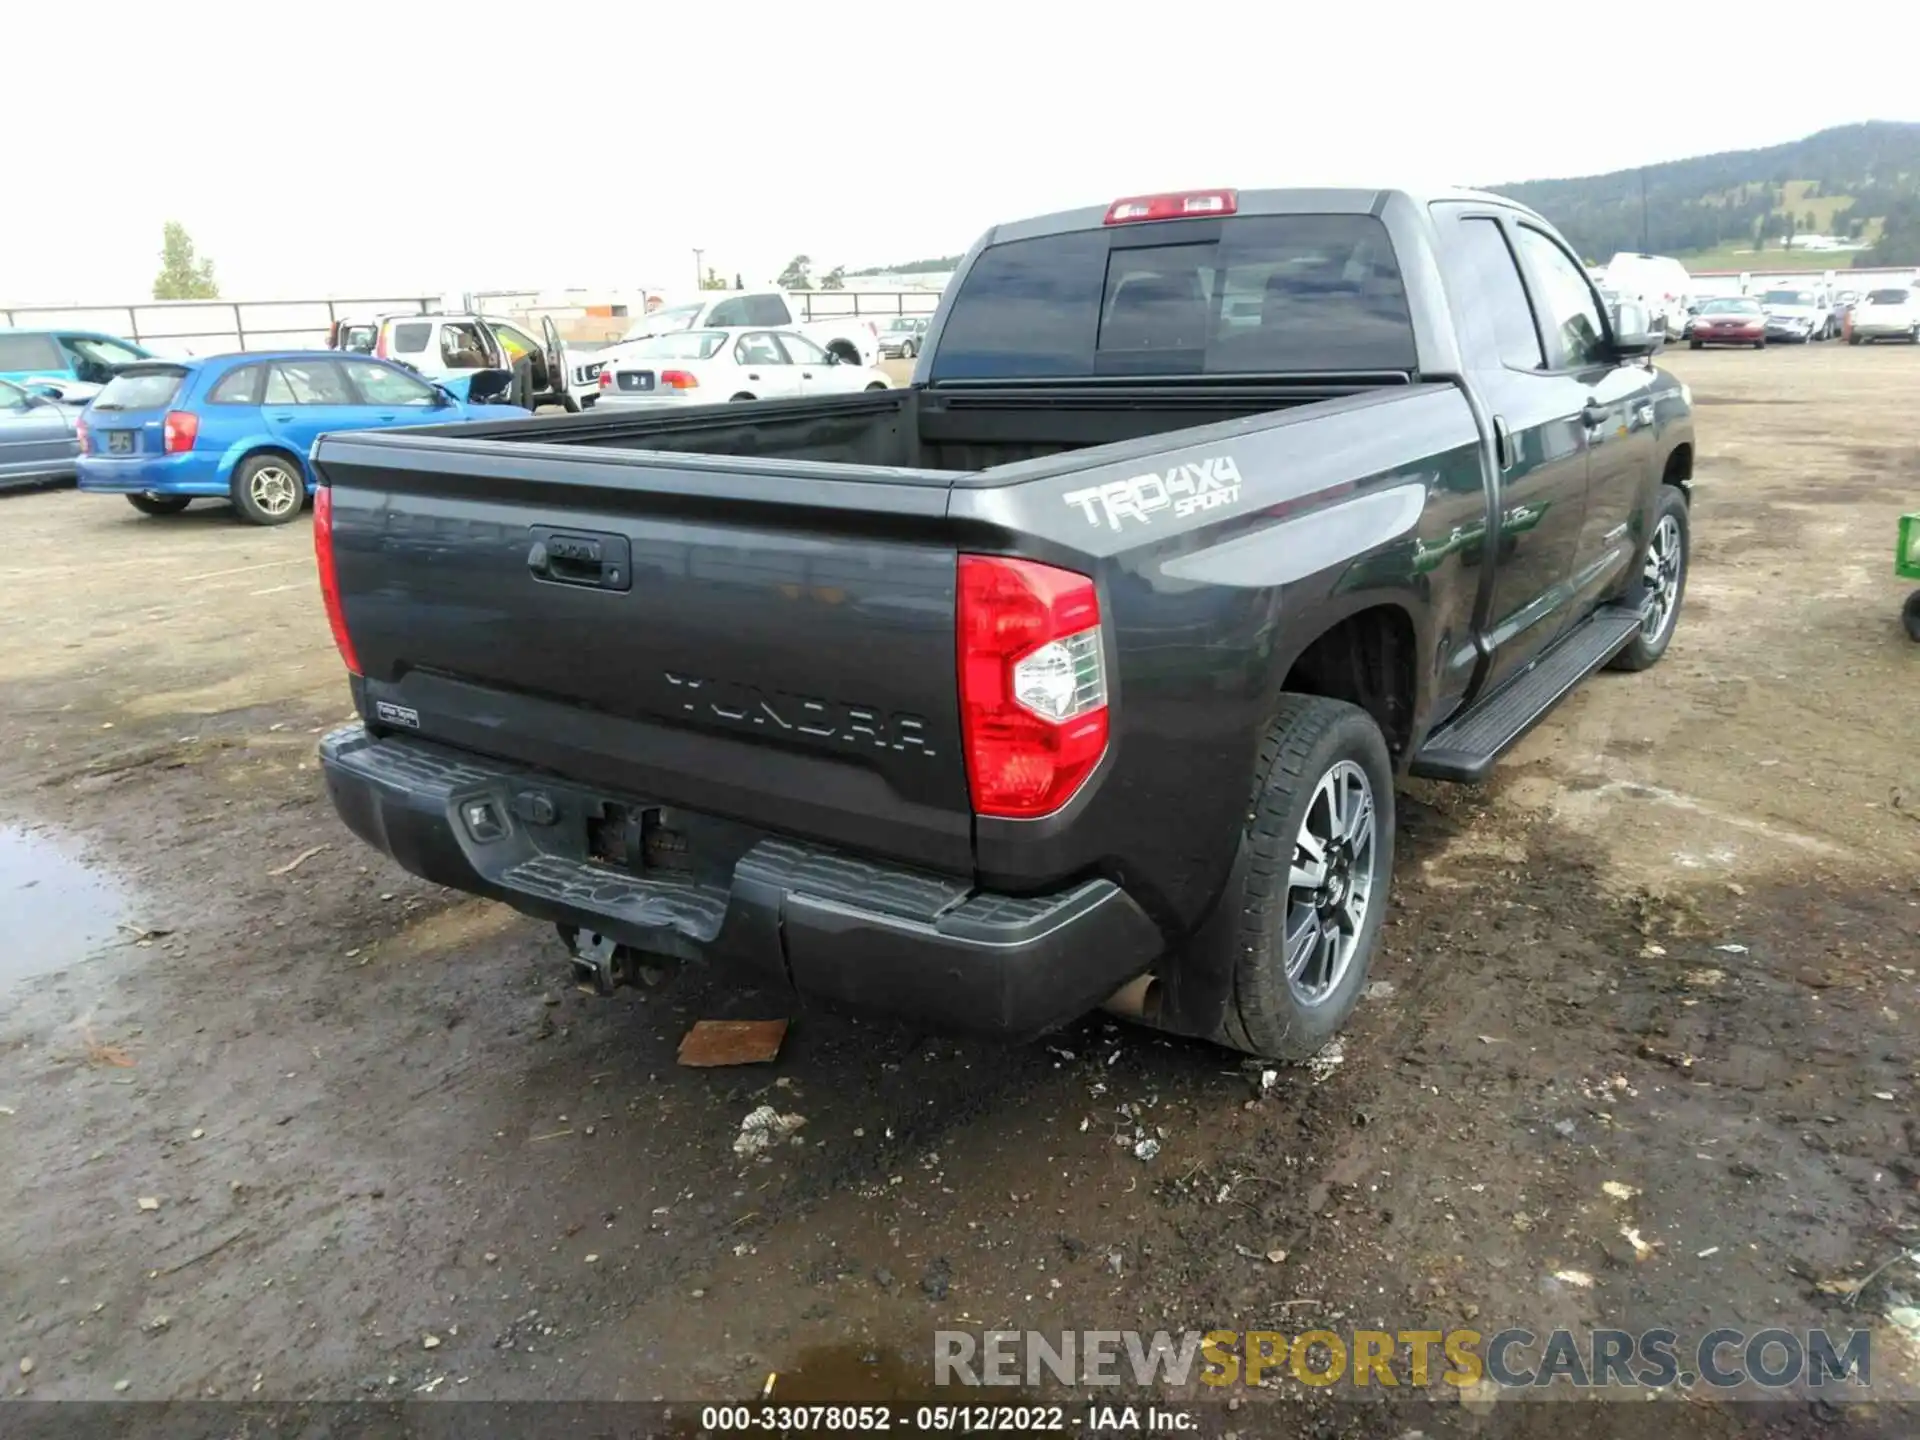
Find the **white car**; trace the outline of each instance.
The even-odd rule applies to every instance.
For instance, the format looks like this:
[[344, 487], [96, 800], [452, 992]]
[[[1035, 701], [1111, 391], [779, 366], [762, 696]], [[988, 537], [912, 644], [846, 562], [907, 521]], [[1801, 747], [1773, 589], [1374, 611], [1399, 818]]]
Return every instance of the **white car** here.
[[794, 398], [802, 396], [884, 390], [893, 387], [886, 373], [874, 367], [847, 364], [805, 335], [792, 330], [717, 327], [678, 331], [620, 345], [605, 353], [599, 379], [599, 407], [651, 406]]
[[634, 341], [678, 330], [753, 327], [803, 333], [847, 364], [871, 367], [879, 358], [879, 330], [874, 318], [855, 315], [835, 315], [806, 320], [809, 301], [785, 291], [706, 291], [699, 301], [668, 305], [645, 316], [631, 327], [622, 341]]
[[1849, 341], [1854, 344], [1881, 339], [1904, 339], [1912, 343], [1920, 343], [1920, 289], [1902, 287], [1871, 290], [1858, 301], [1851, 313]]
[[1807, 343], [1827, 340], [1834, 332], [1831, 302], [1823, 286], [1780, 285], [1766, 290], [1759, 298], [1766, 317], [1766, 338], [1770, 341]]
[[1695, 297], [1692, 277], [1681, 262], [1671, 257], [1631, 252], [1621, 252], [1614, 255], [1605, 268], [1604, 284], [1625, 298], [1637, 300], [1648, 314], [1651, 327], [1676, 338], [1683, 333], [1689, 305]]

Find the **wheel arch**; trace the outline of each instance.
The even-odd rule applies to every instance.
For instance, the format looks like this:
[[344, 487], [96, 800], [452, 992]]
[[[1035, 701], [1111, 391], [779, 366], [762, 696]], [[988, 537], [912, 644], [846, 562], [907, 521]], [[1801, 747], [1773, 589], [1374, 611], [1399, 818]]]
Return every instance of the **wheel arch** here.
[[230, 486], [234, 475], [240, 467], [248, 461], [264, 454], [276, 454], [291, 462], [302, 476], [306, 488], [310, 493], [315, 484], [315, 478], [309, 465], [294, 449], [276, 438], [268, 436], [253, 436], [230, 446], [223, 456], [218, 472], [219, 478], [223, 485]]
[[1397, 768], [1410, 759], [1415, 736], [1415, 721], [1423, 706], [1417, 657], [1421, 651], [1419, 628], [1410, 610], [1393, 600], [1371, 598], [1324, 617], [1312, 633], [1275, 667], [1279, 678], [1272, 706], [1277, 710], [1282, 694], [1311, 695], [1347, 702], [1367, 712], [1380, 728]]

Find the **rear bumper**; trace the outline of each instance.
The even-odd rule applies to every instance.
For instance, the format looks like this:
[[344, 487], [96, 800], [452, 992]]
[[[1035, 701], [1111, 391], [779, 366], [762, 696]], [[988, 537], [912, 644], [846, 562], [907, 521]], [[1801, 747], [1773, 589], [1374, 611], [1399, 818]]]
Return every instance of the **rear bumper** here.
[[98, 455], [81, 456], [77, 464], [79, 490], [109, 494], [150, 493], [168, 495], [225, 496], [229, 487], [219, 476], [216, 458], [189, 452], [167, 455], [118, 458]]
[[1856, 320], [1851, 327], [1851, 335], [1863, 339], [1913, 338], [1917, 327], [1912, 324], [1882, 324], [1862, 323]]
[[912, 1016], [952, 1028], [1013, 1037], [1035, 1035], [1085, 1013], [1150, 966], [1164, 948], [1160, 932], [1131, 898], [1107, 880], [1092, 880], [1044, 897], [1016, 897], [978, 892], [969, 879], [895, 867], [771, 835], [742, 832], [730, 869], [625, 869], [587, 860], [587, 817], [607, 800], [640, 809], [646, 802], [584, 790], [552, 777], [409, 737], [376, 737], [355, 723], [322, 739], [319, 757], [334, 806], [354, 834], [424, 879], [502, 901], [531, 916], [584, 929], [638, 949], [728, 963], [745, 979], [863, 1008]]

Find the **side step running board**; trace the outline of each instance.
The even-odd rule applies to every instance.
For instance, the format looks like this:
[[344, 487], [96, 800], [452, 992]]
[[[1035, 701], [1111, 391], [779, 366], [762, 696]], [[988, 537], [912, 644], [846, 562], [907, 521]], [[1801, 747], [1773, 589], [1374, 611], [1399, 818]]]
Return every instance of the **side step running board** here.
[[1413, 776], [1471, 783], [1485, 781], [1497, 760], [1585, 678], [1607, 662], [1629, 642], [1642, 623], [1639, 612], [1612, 605], [1599, 610], [1547, 650], [1525, 670], [1430, 736], [1411, 764]]

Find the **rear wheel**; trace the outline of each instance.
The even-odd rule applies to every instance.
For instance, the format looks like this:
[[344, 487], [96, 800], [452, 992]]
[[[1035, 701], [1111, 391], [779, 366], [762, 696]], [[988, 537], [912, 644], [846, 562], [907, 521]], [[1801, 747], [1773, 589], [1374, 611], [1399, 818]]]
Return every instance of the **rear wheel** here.
[[143, 515], [154, 516], [168, 516], [183, 512], [191, 502], [191, 497], [159, 494], [152, 492], [129, 493], [126, 497], [129, 504]]
[[908, 341], [902, 347], [902, 358], [909, 360], [916, 358], [918, 350], [916, 343], [912, 341]]
[[1319, 697], [1285, 694], [1258, 760], [1261, 770], [1243, 843], [1247, 850], [1246, 878], [1233, 902], [1239, 906], [1231, 993], [1217, 1039], [1236, 1049], [1271, 1058], [1303, 1059], [1321, 1049], [1349, 1017], [1365, 984], [1385, 911], [1393, 858], [1394, 806], [1391, 763], [1384, 738], [1371, 716], [1351, 704]]
[[1696, 340], [1689, 341], [1689, 349], [1696, 351], [1703, 349], [1703, 342]]
[[250, 457], [236, 469], [231, 488], [233, 504], [240, 517], [249, 523], [263, 526], [288, 523], [300, 513], [305, 499], [304, 477], [297, 463], [285, 455], [269, 453]]
[[1684, 596], [1690, 550], [1689, 516], [1685, 496], [1676, 486], [1663, 483], [1644, 565], [1642, 591], [1642, 624], [1634, 639], [1609, 662], [1610, 668], [1627, 671], [1643, 671], [1659, 661], [1669, 645]]
[[1920, 644], [1920, 590], [1916, 590], [1908, 595], [1903, 608], [1903, 622], [1910, 640]]
[[888, 388], [885, 384], [878, 382], [874, 382], [863, 388], [868, 392], [883, 391]]
[[753, 401], [756, 397], [749, 393], [741, 392], [730, 397], [730, 402], [748, 402]]

